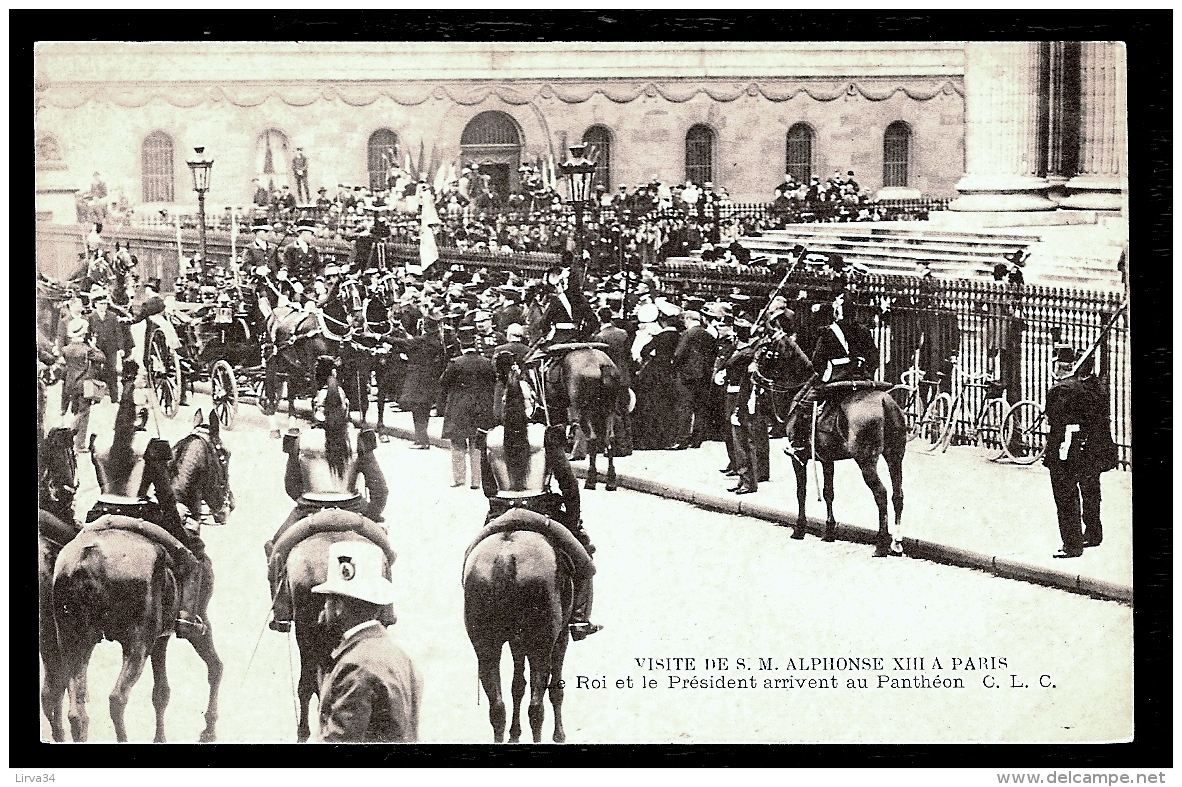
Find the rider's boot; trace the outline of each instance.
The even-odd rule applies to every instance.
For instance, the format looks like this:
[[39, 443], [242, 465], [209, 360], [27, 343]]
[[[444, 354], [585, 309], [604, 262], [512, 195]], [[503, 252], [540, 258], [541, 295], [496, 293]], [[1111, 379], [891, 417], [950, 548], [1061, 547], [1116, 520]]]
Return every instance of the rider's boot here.
[[569, 528], [575, 537], [585, 549], [589, 555], [594, 555], [596, 549], [584, 527], [581, 520], [573, 526]]
[[602, 625], [591, 623], [589, 619], [593, 593], [592, 578], [589, 576], [577, 584], [574, 592], [575, 596], [569, 629], [572, 641], [580, 641], [602, 629]]
[[292, 624], [292, 601], [290, 588], [288, 582], [284, 581], [273, 588], [274, 600], [272, 607], [272, 620], [267, 624], [271, 630], [283, 633], [289, 632]]
[[176, 623], [176, 634], [179, 639], [190, 639], [202, 636], [206, 633], [207, 628], [199, 612], [201, 604], [203, 585], [206, 572], [207, 556], [202, 556], [183, 581], [180, 594], [178, 616]]

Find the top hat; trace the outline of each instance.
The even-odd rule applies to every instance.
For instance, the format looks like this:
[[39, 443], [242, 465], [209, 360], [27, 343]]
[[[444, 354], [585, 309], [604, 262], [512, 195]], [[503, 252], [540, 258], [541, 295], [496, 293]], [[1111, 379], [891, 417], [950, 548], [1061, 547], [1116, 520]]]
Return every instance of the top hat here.
[[108, 298], [108, 292], [106, 288], [99, 284], [95, 283], [91, 287], [88, 292], [88, 298], [92, 303], [98, 300]]
[[161, 282], [160, 278], [153, 277], [146, 280], [144, 287], [150, 288], [154, 290], [158, 293], [161, 291]]
[[313, 594], [334, 594], [353, 598], [381, 606], [391, 604], [394, 596], [393, 585], [384, 575], [383, 566], [385, 554], [378, 545], [364, 541], [340, 541], [329, 545], [326, 582], [310, 589]]
[[272, 228], [270, 224], [264, 219], [255, 219], [252, 223], [251, 230], [255, 232], [262, 231], [270, 231]]

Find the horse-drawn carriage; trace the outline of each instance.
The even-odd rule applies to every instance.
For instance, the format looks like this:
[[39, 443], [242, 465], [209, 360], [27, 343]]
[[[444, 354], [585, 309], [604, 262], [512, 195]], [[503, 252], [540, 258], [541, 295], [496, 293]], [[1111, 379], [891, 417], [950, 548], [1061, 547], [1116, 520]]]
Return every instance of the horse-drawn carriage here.
[[261, 397], [264, 372], [264, 353], [260, 322], [251, 292], [230, 285], [201, 287], [196, 300], [179, 302], [166, 313], [180, 340], [179, 348], [171, 348], [164, 331], [157, 327], [147, 338], [149, 379], [166, 415], [174, 416], [185, 387], [191, 391], [195, 382], [202, 381], [210, 384], [214, 412], [226, 428], [233, 428], [241, 391]]

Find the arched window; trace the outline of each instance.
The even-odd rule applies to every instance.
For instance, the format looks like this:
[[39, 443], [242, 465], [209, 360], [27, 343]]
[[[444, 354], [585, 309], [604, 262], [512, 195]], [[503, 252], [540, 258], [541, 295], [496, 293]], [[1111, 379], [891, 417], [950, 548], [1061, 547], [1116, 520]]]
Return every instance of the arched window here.
[[261, 184], [269, 190], [292, 184], [289, 180], [290, 153], [288, 139], [283, 132], [273, 128], [265, 131], [259, 136], [256, 146], [256, 172]]
[[143, 140], [141, 151], [142, 191], [142, 201], [146, 203], [161, 202], [171, 203], [174, 199], [174, 178], [173, 145], [171, 138], [163, 132], [154, 132]]
[[714, 148], [714, 131], [709, 127], [701, 123], [690, 128], [686, 135], [685, 150], [685, 161], [686, 179], [700, 185], [713, 180]]
[[461, 145], [520, 145], [521, 141], [516, 124], [511, 117], [501, 111], [487, 111], [478, 115], [467, 124], [461, 136]]
[[907, 187], [909, 178], [909, 155], [911, 135], [911, 130], [907, 122], [897, 121], [890, 124], [885, 131], [883, 145], [883, 187]]
[[602, 185], [610, 192], [612, 186], [611, 179], [611, 132], [603, 125], [593, 125], [584, 132], [583, 141], [591, 145], [586, 155], [596, 160], [595, 186]]
[[785, 172], [792, 175], [798, 183], [808, 184], [812, 176], [812, 166], [814, 133], [810, 126], [804, 123], [796, 123], [788, 130], [786, 145], [786, 161]]
[[387, 189], [387, 178], [389, 171], [398, 163], [398, 138], [394, 132], [385, 128], [376, 131], [370, 136], [367, 146], [367, 167], [369, 175], [369, 188], [374, 191]]

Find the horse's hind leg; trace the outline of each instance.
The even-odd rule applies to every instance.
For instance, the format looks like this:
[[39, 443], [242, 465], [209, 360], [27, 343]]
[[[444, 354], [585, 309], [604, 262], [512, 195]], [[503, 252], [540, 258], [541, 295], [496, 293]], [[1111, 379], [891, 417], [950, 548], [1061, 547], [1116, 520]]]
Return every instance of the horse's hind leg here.
[[489, 715], [490, 722], [494, 733], [494, 742], [499, 743], [504, 742], [505, 724], [505, 706], [501, 694], [499, 665], [501, 649], [499, 645], [494, 652], [490, 649], [486, 651], [477, 653], [479, 676], [490, 704]]
[[598, 473], [596, 463], [599, 447], [597, 443], [593, 442], [589, 442], [588, 447], [588, 471], [585, 482], [585, 489], [590, 490], [595, 490], [598, 482]]
[[903, 477], [902, 468], [902, 454], [886, 458], [892, 486], [892, 500], [894, 512], [894, 526], [890, 529], [891, 545], [891, 554], [897, 556], [903, 556], [902, 543], [902, 517], [904, 496], [902, 486]]
[[87, 671], [91, 654], [96, 643], [92, 641], [89, 645], [81, 648], [69, 657], [69, 662], [64, 659], [53, 690], [59, 702], [66, 685], [68, 684], [70, 700], [68, 715], [71, 731], [71, 737], [75, 742], [86, 741], [88, 736], [88, 726], [89, 722], [86, 706], [88, 700]]
[[887, 492], [878, 473], [877, 466], [877, 455], [871, 460], [859, 460], [858, 463], [865, 482], [873, 494], [879, 515], [878, 534], [875, 553], [875, 557], [886, 557], [889, 553], [888, 547], [890, 542], [888, 526], [888, 509]]
[[165, 712], [170, 699], [170, 686], [168, 681], [166, 663], [167, 646], [169, 641], [169, 637], [159, 637], [156, 642], [151, 652], [151, 661], [153, 680], [152, 702], [155, 712], [156, 725], [154, 743], [166, 743], [164, 723]]
[[[827, 514], [825, 532], [823, 541], [832, 543], [835, 539], [835, 532], [836, 522], [833, 510], [834, 492], [834, 463], [830, 461], [822, 461], [823, 479], [823, 495], [826, 506]], [[800, 509], [803, 510], [803, 504]]]
[[615, 420], [615, 415], [614, 411], [609, 414], [606, 430], [606, 438], [604, 444], [604, 448], [607, 458], [608, 465], [605, 489], [607, 491], [616, 491], [617, 487], [617, 480], [614, 462]]
[[528, 712], [534, 743], [541, 742], [544, 713], [544, 700], [551, 677], [552, 656], [551, 651], [547, 650], [543, 652], [532, 652], [529, 657], [530, 677], [530, 700]]
[[564, 690], [562, 682], [562, 673], [565, 654], [570, 639], [564, 631], [555, 645], [552, 658], [552, 665], [549, 682], [549, 695], [555, 718], [553, 740], [557, 743], [564, 743], [566, 739], [562, 718], [562, 706], [564, 695]]
[[140, 677], [147, 659], [147, 643], [143, 642], [143, 637], [134, 634], [129, 637], [129, 642], [123, 644], [123, 665], [114, 688], [109, 698], [109, 707], [118, 742], [126, 742], [127, 738], [124, 720], [124, 714], [130, 693]]
[[206, 665], [209, 690], [207, 708], [204, 714], [206, 724], [199, 736], [199, 742], [211, 742], [216, 740], [216, 724], [218, 717], [218, 699], [223, 670], [223, 663], [216, 651], [213, 640], [211, 624], [207, 615], [205, 615], [206, 629], [204, 634], [189, 640], [198, 655]]
[[526, 690], [525, 667], [525, 653], [511, 643], [510, 644], [514, 667], [513, 676], [511, 684], [511, 694], [513, 703], [509, 742], [516, 743], [520, 741], [521, 731], [520, 714], [521, 704]]

